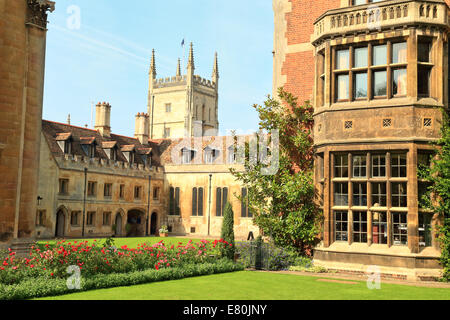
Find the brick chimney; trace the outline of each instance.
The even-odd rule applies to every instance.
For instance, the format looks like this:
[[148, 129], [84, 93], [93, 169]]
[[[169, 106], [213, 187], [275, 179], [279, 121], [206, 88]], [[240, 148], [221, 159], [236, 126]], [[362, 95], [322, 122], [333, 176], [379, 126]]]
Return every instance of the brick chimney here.
[[110, 104], [105, 102], [101, 103], [99, 102], [96, 106], [95, 128], [102, 136], [106, 137], [110, 137], [111, 130], [110, 123], [111, 106]]
[[149, 115], [144, 113], [139, 113], [136, 115], [135, 122], [135, 137], [139, 140], [141, 144], [148, 144], [149, 134]]

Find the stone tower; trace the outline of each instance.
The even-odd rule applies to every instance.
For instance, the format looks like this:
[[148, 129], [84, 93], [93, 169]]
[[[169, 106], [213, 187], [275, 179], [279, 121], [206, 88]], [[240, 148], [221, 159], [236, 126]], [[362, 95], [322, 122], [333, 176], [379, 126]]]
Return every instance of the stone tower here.
[[0, 249], [9, 246], [20, 252], [20, 244], [29, 242], [34, 236], [36, 207], [38, 195], [37, 190], [42, 114], [47, 16], [47, 11], [53, 11], [55, 5], [53, 1], [41, 0], [18, 0], [12, 1], [0, 0], [0, 21], [2, 21], [0, 32], [0, 172], [1, 178], [0, 183]]
[[149, 133], [149, 139], [176, 138], [210, 135], [216, 135], [219, 127], [218, 118], [218, 82], [219, 78], [217, 52], [215, 56], [213, 68], [212, 80], [207, 80], [195, 74], [195, 67], [193, 46], [191, 42], [186, 76], [181, 74], [180, 60], [179, 59], [175, 76], [162, 79], [156, 79], [156, 63], [154, 49], [152, 54], [149, 77], [148, 113], [150, 118]]

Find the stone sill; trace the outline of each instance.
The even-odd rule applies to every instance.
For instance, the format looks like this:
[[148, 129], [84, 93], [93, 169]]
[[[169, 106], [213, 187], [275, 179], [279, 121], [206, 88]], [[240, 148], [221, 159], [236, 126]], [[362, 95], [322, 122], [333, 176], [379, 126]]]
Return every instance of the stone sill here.
[[313, 250], [328, 252], [327, 251], [342, 253], [353, 253], [357, 254], [359, 253], [375, 255], [398, 256], [410, 257], [435, 258], [440, 258], [440, 252], [432, 247], [423, 248], [420, 253], [411, 253], [409, 248], [406, 246], [394, 246], [389, 247], [386, 245], [378, 244], [374, 244], [370, 245], [359, 243], [354, 243], [350, 245], [345, 242], [335, 242], [327, 248], [323, 247], [322, 243]]

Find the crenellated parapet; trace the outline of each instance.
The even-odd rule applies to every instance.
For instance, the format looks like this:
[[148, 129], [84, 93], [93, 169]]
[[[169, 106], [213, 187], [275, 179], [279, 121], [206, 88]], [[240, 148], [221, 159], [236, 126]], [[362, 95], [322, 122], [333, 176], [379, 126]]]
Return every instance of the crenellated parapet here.
[[154, 89], [158, 88], [162, 88], [176, 86], [181, 86], [186, 85], [186, 81], [187, 77], [185, 75], [183, 76], [177, 76], [162, 78], [153, 80], [153, 87]]
[[194, 83], [195, 85], [199, 85], [214, 89], [216, 88], [216, 83], [215, 83], [210, 80], [208, 80], [197, 75], [195, 75], [194, 78]]
[[394, 0], [377, 3], [373, 3], [365, 5], [348, 7], [330, 10], [326, 12], [316, 20], [312, 37], [313, 44], [317, 44], [326, 39], [331, 37], [356, 35], [361, 32], [365, 33], [375, 31], [397, 28], [406, 28], [413, 25], [421, 25], [431, 27], [439, 27], [447, 29], [448, 7], [444, 1], [440, 0]]
[[47, 24], [47, 16], [48, 16], [47, 12], [53, 12], [55, 9], [55, 2], [47, 0], [27, 0], [28, 6], [29, 7], [27, 19], [27, 23], [38, 27], [46, 30]]
[[122, 161], [117, 161], [99, 158], [96, 157], [92, 158], [76, 155], [65, 154], [60, 157], [55, 157], [57, 163], [60, 169], [78, 170], [83, 171], [85, 167], [90, 171], [107, 174], [113, 173], [117, 175], [140, 177], [145, 177], [151, 174], [162, 174], [162, 167], [150, 166], [145, 166], [142, 164], [130, 163]]

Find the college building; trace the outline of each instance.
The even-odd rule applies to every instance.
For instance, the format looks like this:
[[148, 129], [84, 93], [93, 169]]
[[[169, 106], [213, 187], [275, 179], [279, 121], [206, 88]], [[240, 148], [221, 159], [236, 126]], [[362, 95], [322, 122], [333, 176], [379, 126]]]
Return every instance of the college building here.
[[220, 237], [225, 204], [230, 201], [234, 210], [235, 233], [236, 239], [247, 239], [251, 231], [255, 237], [260, 231], [252, 224], [252, 214], [245, 199], [247, 191], [230, 173], [230, 169], [243, 170], [243, 164], [237, 162], [237, 139], [243, 142], [252, 137], [216, 137], [218, 126], [218, 81], [219, 77], [217, 53], [214, 58], [212, 80], [207, 80], [194, 74], [194, 52], [191, 44], [186, 76], [182, 75], [179, 61], [175, 77], [156, 79], [156, 58], [153, 50], [150, 68], [148, 113], [138, 113], [135, 117], [135, 137], [126, 137], [112, 133], [110, 120], [113, 108], [108, 102], [99, 102], [96, 106], [95, 127], [92, 129], [69, 124], [43, 120], [40, 149], [39, 184], [37, 194], [36, 227], [36, 237], [41, 239], [70, 237], [75, 238], [81, 237], [136, 236], [158, 235], [161, 227], [166, 225], [169, 234], [196, 237]]
[[321, 242], [314, 250], [314, 263], [334, 269], [365, 271], [370, 264], [379, 267], [381, 272], [405, 278], [426, 278], [438, 276], [441, 268], [439, 264], [440, 251], [436, 236], [436, 226], [443, 221], [434, 213], [423, 206], [420, 200], [427, 190], [427, 183], [418, 178], [418, 166], [429, 166], [434, 147], [429, 143], [439, 140], [442, 121], [442, 108], [448, 110], [449, 88], [448, 59], [449, 1], [437, 0], [422, 1], [410, 0], [373, 1], [369, 0], [274, 0], [275, 23], [274, 88], [282, 87], [296, 95], [303, 101], [309, 100], [314, 107], [315, 183], [319, 204], [324, 214], [324, 227]]

